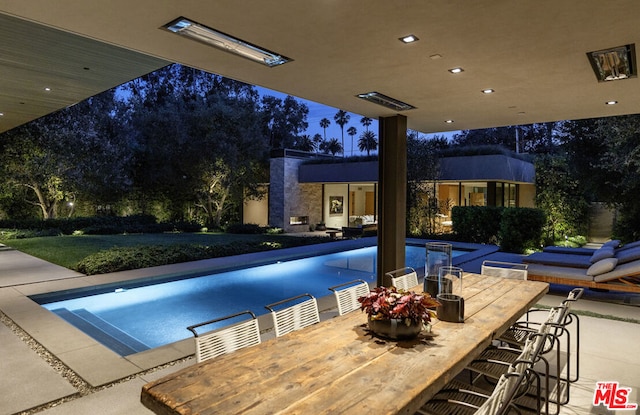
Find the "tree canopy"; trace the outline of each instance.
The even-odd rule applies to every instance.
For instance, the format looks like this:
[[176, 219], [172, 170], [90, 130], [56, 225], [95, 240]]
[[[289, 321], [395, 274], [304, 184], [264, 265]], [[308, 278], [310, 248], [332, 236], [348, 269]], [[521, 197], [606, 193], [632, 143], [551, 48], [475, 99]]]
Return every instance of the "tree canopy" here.
[[269, 149], [281, 146], [307, 146], [314, 141], [300, 134], [307, 129], [308, 107], [293, 98], [261, 97], [253, 86], [179, 65], [171, 65], [82, 102], [3, 134], [1, 153], [3, 174], [7, 179], [3, 184], [0, 200], [5, 215], [15, 211], [16, 197], [38, 207], [44, 219], [70, 212], [72, 205], [86, 214], [151, 213], [162, 219], [198, 220], [215, 226], [238, 219], [239, 208], [244, 197], [262, 197], [261, 184], [267, 181]]

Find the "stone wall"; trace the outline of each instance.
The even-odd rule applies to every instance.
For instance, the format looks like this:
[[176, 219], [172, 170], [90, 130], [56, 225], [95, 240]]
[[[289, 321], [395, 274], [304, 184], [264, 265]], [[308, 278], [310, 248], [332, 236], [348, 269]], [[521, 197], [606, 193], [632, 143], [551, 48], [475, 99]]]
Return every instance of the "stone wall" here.
[[[287, 232], [302, 232], [309, 231], [309, 226], [319, 223], [322, 217], [322, 184], [306, 183], [302, 184], [298, 182], [298, 167], [305, 160], [291, 157], [271, 158], [270, 173], [269, 222], [271, 226], [280, 227]], [[290, 218], [295, 216], [308, 217], [308, 224], [300, 225], [290, 225]]]

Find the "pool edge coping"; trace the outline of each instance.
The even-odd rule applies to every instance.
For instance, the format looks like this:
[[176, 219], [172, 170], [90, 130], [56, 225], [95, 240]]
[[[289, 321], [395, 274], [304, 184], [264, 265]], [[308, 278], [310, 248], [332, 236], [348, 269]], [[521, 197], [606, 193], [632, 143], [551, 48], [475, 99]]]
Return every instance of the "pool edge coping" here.
[[[299, 247], [191, 262], [91, 276], [81, 275], [68, 278], [0, 288], [0, 309], [28, 334], [87, 382], [95, 387], [111, 383], [174, 361], [186, 358], [195, 353], [195, 347], [190, 338], [126, 356], [119, 355], [35, 302], [30, 296], [51, 292], [84, 288], [89, 289], [94, 286], [150, 278], [159, 278], [182, 271], [192, 273], [223, 269], [233, 263], [256, 264], [286, 259], [294, 259], [312, 256], [308, 251], [309, 245]], [[312, 245], [317, 248], [312, 255], [341, 251], [376, 245], [376, 237], [351, 240], [344, 240]], [[430, 240], [407, 238], [407, 244], [424, 244]], [[467, 246], [477, 250], [481, 245], [454, 242], [455, 247]], [[333, 297], [330, 293], [322, 299]]]

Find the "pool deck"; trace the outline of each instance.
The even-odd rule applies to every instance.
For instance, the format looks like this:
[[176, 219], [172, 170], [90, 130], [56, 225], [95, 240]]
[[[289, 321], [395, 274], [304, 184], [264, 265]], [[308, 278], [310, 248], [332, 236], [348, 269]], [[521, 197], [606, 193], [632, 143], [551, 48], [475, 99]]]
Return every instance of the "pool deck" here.
[[[266, 259], [277, 261], [291, 254], [298, 257], [309, 256], [308, 247], [246, 255], [235, 257], [201, 261], [88, 277], [0, 245], [0, 317], [1, 373], [8, 374], [0, 378], [0, 415], [20, 413], [39, 407], [37, 412], [47, 414], [151, 414], [138, 400], [143, 384], [194, 363], [195, 359], [186, 357], [194, 353], [194, 347], [191, 339], [125, 357], [121, 357], [30, 300], [27, 296], [40, 293], [84, 287], [180, 273], [198, 273], [204, 270], [229, 267], [236, 264], [259, 263]], [[613, 380], [633, 389], [632, 402], [640, 402], [640, 355], [629, 352], [629, 346], [640, 343], [640, 327], [634, 323], [582, 316], [581, 379], [572, 390], [572, 403], [562, 408], [561, 414], [611, 414], [604, 407], [595, 408], [590, 405], [596, 381]], [[575, 309], [621, 318], [640, 320], [640, 295], [631, 294], [599, 293], [588, 291]], [[467, 272], [478, 272], [483, 259], [517, 262], [520, 256], [501, 253], [491, 248], [478, 257], [467, 257], [461, 265]], [[341, 251], [371, 244], [364, 238], [359, 240], [339, 241], [316, 246], [315, 251]], [[566, 294], [567, 289], [554, 287], [541, 303], [547, 305], [557, 305]], [[320, 302], [321, 309], [331, 308], [330, 297]], [[44, 357], [30, 346], [35, 343], [34, 347], [52, 355], [53, 359]], [[74, 377], [81, 378], [81, 386], [69, 379]], [[331, 312], [324, 312], [324, 318], [331, 317]], [[45, 410], [50, 403], [57, 404]]]

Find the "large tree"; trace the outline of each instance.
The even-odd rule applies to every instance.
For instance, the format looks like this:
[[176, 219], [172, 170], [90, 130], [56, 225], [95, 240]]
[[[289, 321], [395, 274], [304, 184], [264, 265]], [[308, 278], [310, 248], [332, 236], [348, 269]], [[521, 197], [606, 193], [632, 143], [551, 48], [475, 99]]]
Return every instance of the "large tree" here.
[[113, 200], [113, 194], [120, 195], [127, 185], [129, 180], [126, 167], [128, 160], [128, 149], [123, 148], [118, 132], [120, 128], [118, 119], [119, 110], [113, 91], [108, 91], [100, 96], [59, 111], [9, 131], [3, 135], [1, 157], [4, 176], [8, 186], [28, 189], [27, 193], [16, 191], [16, 195], [26, 196], [28, 203], [38, 207], [43, 218], [55, 218], [65, 210], [63, 202], [95, 200]]
[[546, 214], [547, 222], [545, 226], [545, 244], [552, 244], [561, 237], [586, 234], [588, 221], [588, 204], [585, 198], [578, 178], [573, 175], [570, 168], [570, 164], [563, 155], [539, 155], [535, 160], [536, 172], [536, 195], [535, 199], [536, 207], [543, 209]]
[[640, 176], [640, 115], [626, 116], [599, 119], [595, 132], [600, 139], [606, 142], [606, 149], [601, 154], [599, 163], [594, 166], [594, 172], [600, 176], [599, 194], [609, 205], [617, 208], [618, 216], [616, 225], [614, 230], [615, 236], [626, 241], [632, 241], [640, 239]]
[[440, 173], [436, 142], [426, 139], [415, 131], [408, 131], [407, 138], [407, 228], [412, 235], [432, 234], [436, 232], [436, 216], [439, 211], [438, 200], [436, 196], [436, 188]]
[[344, 126], [349, 122], [350, 116], [348, 113], [342, 110], [339, 110], [334, 116], [334, 121], [340, 126], [341, 130], [341, 145], [343, 152], [343, 157], [344, 155]]
[[368, 129], [370, 125], [371, 125], [373, 120], [370, 118], [365, 116], [360, 119], [360, 123], [364, 126], [366, 131], [370, 131]]
[[264, 96], [262, 99], [262, 113], [264, 118], [262, 122], [265, 128], [265, 134], [269, 136], [270, 144], [271, 148], [296, 148], [298, 137], [304, 133], [308, 127], [307, 117], [309, 112], [308, 107], [303, 103], [297, 100], [291, 96], [287, 96], [284, 100], [271, 96]]
[[553, 151], [555, 147], [558, 143], [556, 138], [558, 125], [554, 122], [536, 124], [501, 127], [473, 130], [465, 130], [453, 136], [453, 145], [463, 146], [498, 145], [510, 150], [522, 153], [547, 153]]
[[323, 141], [320, 145], [319, 148], [323, 153], [327, 154], [331, 153], [334, 157], [337, 153], [343, 152], [343, 150], [342, 146], [339, 141], [335, 138], [331, 138], [331, 139], [327, 141]]
[[358, 141], [358, 147], [361, 152], [366, 151], [368, 157], [371, 151], [376, 151], [378, 144], [375, 134], [371, 131], [367, 131], [363, 132], [360, 137]]
[[147, 208], [149, 202], [159, 203], [175, 217], [184, 217], [190, 206], [196, 206], [203, 213], [204, 221], [215, 226], [220, 226], [224, 220], [235, 220], [244, 196], [259, 196], [258, 184], [265, 181], [264, 175], [268, 150], [268, 143], [264, 134], [268, 118], [261, 110], [258, 95], [252, 86], [210, 74], [175, 65], [140, 81], [139, 87], [143, 90], [133, 95], [139, 98], [135, 105], [131, 119], [136, 146], [136, 181], [142, 208]]
[[326, 141], [326, 129], [330, 126], [331, 122], [330, 120], [326, 118], [322, 118], [319, 123], [321, 128], [323, 128], [324, 141]]
[[353, 156], [354, 149], [354, 145], [353, 138], [357, 133], [357, 129], [354, 127], [352, 126], [348, 128], [347, 132], [348, 134], [351, 138], [351, 156]]

